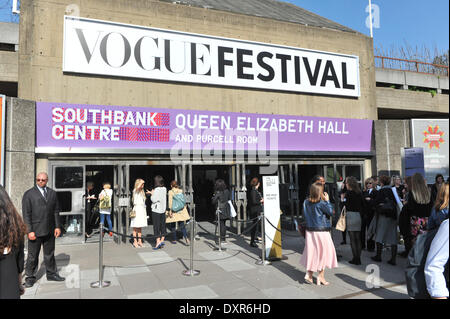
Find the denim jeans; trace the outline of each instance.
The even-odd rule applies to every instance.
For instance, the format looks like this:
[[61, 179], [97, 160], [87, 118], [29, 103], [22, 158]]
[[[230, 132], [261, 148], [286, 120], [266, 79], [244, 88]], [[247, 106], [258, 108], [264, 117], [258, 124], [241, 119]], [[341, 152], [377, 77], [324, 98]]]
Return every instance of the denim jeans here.
[[184, 220], [179, 222], [175, 222], [171, 223], [169, 227], [171, 232], [173, 232], [173, 240], [177, 240], [177, 236], [176, 232], [174, 232], [176, 227], [176, 223], [178, 224], [179, 228], [182, 232], [184, 238], [188, 238], [186, 229]]
[[109, 214], [100, 214], [100, 223], [103, 224], [104, 224], [104, 220], [106, 215], [106, 221], [107, 219], [108, 226], [107, 230], [111, 231], [112, 230], [112, 226], [111, 217]]

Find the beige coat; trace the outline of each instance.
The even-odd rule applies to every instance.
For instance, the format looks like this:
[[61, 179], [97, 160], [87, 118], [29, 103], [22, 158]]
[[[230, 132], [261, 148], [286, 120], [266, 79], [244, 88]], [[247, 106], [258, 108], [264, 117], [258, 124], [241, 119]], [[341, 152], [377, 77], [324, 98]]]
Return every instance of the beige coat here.
[[177, 188], [172, 188], [168, 193], [169, 198], [168, 201], [168, 212], [166, 212], [166, 223], [170, 223], [174, 222], [185, 221], [190, 219], [189, 213], [188, 212], [186, 206], [180, 211], [178, 212], [172, 212], [172, 217], [170, 217], [170, 214], [172, 206], [173, 197], [175, 194], [182, 193], [182, 190]]

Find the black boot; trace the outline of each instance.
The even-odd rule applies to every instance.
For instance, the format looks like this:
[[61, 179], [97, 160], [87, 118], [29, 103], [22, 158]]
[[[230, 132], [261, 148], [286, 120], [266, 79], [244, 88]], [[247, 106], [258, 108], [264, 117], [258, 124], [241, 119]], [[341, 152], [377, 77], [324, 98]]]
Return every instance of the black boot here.
[[376, 243], [376, 255], [370, 258], [373, 260], [379, 262], [383, 261], [381, 260], [382, 248], [383, 247], [381, 243]]
[[397, 246], [398, 245], [392, 245], [391, 248], [391, 259], [387, 262], [392, 265], [396, 265]]

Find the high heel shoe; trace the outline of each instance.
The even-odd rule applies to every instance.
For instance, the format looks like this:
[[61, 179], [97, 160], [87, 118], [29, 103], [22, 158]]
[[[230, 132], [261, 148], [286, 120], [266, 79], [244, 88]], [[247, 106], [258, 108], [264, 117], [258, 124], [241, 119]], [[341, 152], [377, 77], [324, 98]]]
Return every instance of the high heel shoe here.
[[305, 282], [311, 284], [313, 284], [313, 280], [312, 276], [311, 278], [306, 275], [304, 278]]
[[140, 247], [144, 247], [143, 242], [142, 241], [138, 241], [138, 246]]
[[153, 250], [157, 250], [161, 248], [162, 242], [161, 242], [153, 248]]
[[134, 242], [133, 243], [133, 247], [135, 248], [139, 248], [138, 242], [136, 241]]
[[321, 281], [323, 280], [318, 277], [317, 278], [317, 284], [318, 286], [322, 285], [327, 286], [329, 285], [329, 282], [325, 281]]

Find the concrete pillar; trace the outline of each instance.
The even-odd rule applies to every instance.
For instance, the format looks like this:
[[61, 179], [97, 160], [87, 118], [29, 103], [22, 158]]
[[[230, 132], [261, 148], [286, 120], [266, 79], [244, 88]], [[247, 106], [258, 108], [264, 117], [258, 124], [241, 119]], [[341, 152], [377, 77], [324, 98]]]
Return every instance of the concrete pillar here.
[[31, 101], [14, 98], [7, 98], [6, 107], [7, 120], [6, 129], [5, 172], [5, 187], [13, 202], [18, 211], [21, 212], [21, 204], [23, 193], [34, 185], [35, 173], [35, 102]]

